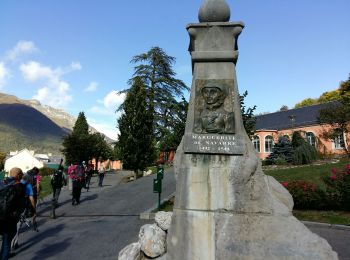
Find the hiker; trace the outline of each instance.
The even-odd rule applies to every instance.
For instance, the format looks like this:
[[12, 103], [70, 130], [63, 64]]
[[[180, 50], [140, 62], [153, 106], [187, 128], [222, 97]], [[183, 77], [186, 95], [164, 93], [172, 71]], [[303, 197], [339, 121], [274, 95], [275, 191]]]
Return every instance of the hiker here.
[[67, 180], [66, 176], [64, 172], [64, 169], [62, 165], [60, 165], [57, 171], [55, 171], [53, 175], [51, 177], [51, 185], [53, 192], [53, 196], [52, 201], [55, 208], [59, 207], [58, 206], [58, 200], [62, 187], [67, 185]]
[[41, 183], [41, 177], [39, 173], [40, 173], [38, 168], [37, 167], [33, 167], [31, 170], [27, 171], [27, 174], [30, 176], [29, 181], [33, 188], [33, 195], [35, 203], [35, 209], [38, 201], [38, 198], [40, 194], [41, 188], [40, 181]]
[[[32, 217], [32, 221], [34, 229], [37, 230], [36, 223], [36, 209], [34, 195], [34, 190], [32, 185], [30, 182], [32, 181], [32, 177], [28, 174], [24, 174], [22, 177], [21, 183], [23, 186], [25, 190], [25, 207], [21, 214], [23, 218], [24, 219], [28, 217]], [[13, 239], [12, 238], [11, 247], [12, 249], [16, 249], [18, 246], [18, 242], [19, 232], [22, 226], [23, 222], [24, 221], [21, 221], [17, 223], [17, 228], [16, 233]]]
[[102, 185], [105, 173], [105, 168], [101, 160], [98, 171], [98, 176], [99, 180], [98, 185], [100, 187], [104, 186]]
[[0, 260], [6, 260], [9, 258], [11, 249], [11, 242], [16, 233], [17, 228], [17, 224], [19, 221], [21, 213], [25, 210], [25, 190], [23, 184], [20, 182], [23, 175], [23, 171], [19, 168], [16, 167], [11, 169], [9, 173], [10, 177], [4, 180], [1, 186], [0, 207], [0, 231], [2, 238], [2, 243], [0, 255]]
[[[94, 167], [91, 161], [88, 162], [88, 165], [85, 166], [85, 177], [86, 175], [85, 186], [86, 190], [89, 191], [90, 182], [94, 171]], [[85, 162], [83, 162], [83, 165], [85, 165]]]
[[84, 184], [84, 169], [82, 165], [72, 165], [70, 169], [70, 177], [72, 180], [73, 187], [72, 196], [72, 205], [76, 205], [80, 204], [81, 189], [83, 188]]

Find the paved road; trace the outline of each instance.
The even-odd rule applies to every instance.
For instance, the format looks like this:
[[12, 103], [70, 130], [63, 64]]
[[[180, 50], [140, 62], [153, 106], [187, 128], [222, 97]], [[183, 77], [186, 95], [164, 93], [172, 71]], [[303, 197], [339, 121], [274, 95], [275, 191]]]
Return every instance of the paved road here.
[[[108, 174], [105, 180], [105, 185], [102, 189], [97, 187], [96, 178], [92, 178], [92, 187], [88, 193], [83, 189], [82, 202], [79, 206], [72, 206], [70, 202], [70, 191], [64, 190], [60, 199], [63, 205], [56, 210], [58, 218], [54, 220], [49, 218], [50, 209], [48, 197], [38, 211], [43, 216], [39, 218], [39, 233], [27, 230], [20, 235], [20, 246], [15, 255], [12, 259], [36, 259], [62, 259], [66, 260], [75, 259], [116, 259], [119, 251], [126, 245], [137, 241], [139, 229], [142, 225], [154, 222], [139, 220], [139, 214], [157, 204], [157, 195], [152, 192], [153, 176], [145, 177], [129, 183], [120, 183], [120, 178], [118, 174]], [[343, 230], [314, 225], [307, 225], [312, 231], [327, 239], [342, 260], [350, 260], [350, 229]], [[175, 181], [172, 171], [168, 170], [164, 176], [163, 187], [163, 198], [168, 196], [175, 191]]]
[[[80, 206], [71, 206], [70, 190], [63, 190], [60, 199], [63, 205], [56, 210], [57, 219], [52, 220], [48, 217], [50, 213], [49, 198], [47, 198], [38, 211], [43, 217], [38, 218], [39, 232], [27, 230], [20, 235], [20, 246], [12, 259], [62, 259], [66, 260], [73, 259], [117, 259], [118, 252], [126, 245], [136, 241], [140, 227], [144, 224], [154, 222], [139, 220], [139, 214], [157, 204], [158, 195], [153, 193], [152, 188], [154, 175], [128, 183], [120, 183], [120, 178], [118, 174], [107, 174], [104, 182], [106, 186], [102, 188], [97, 187], [97, 180], [93, 177], [90, 192], [83, 190]], [[169, 196], [175, 190], [173, 173], [166, 171], [163, 182], [163, 197]]]

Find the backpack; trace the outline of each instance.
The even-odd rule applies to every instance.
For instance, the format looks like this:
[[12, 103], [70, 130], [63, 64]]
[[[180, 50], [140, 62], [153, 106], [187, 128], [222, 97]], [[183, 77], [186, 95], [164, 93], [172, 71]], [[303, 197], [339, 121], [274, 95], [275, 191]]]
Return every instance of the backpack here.
[[62, 171], [56, 171], [53, 175], [51, 182], [52, 186], [57, 187], [62, 187], [63, 185], [63, 175]]
[[24, 211], [25, 207], [25, 195], [24, 186], [20, 183], [16, 183], [15, 180], [5, 180], [0, 183], [0, 220], [15, 219], [19, 219], [20, 214]]

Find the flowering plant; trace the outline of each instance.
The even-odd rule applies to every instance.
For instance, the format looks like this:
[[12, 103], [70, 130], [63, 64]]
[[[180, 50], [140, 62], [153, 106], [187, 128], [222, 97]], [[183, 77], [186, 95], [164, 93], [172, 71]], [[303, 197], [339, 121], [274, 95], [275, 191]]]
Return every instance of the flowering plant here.
[[326, 196], [328, 203], [328, 207], [332, 209], [345, 210], [350, 210], [350, 164], [347, 164], [343, 170], [339, 171], [335, 168], [332, 169], [332, 173], [330, 177], [328, 176], [323, 179], [326, 185]]

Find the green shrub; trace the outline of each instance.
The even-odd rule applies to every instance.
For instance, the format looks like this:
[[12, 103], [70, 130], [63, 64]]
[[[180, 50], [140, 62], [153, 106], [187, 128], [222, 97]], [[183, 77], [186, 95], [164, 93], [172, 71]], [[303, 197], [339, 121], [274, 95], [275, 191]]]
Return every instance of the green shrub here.
[[276, 164], [279, 165], [287, 164], [292, 162], [293, 154], [293, 148], [291, 143], [289, 139], [285, 136], [281, 136], [278, 141], [274, 146], [272, 152], [266, 159], [266, 165]]
[[322, 178], [326, 185], [326, 194], [329, 208], [337, 210], [350, 210], [350, 164], [348, 164], [343, 171], [339, 171], [335, 168], [332, 169], [332, 175]]
[[53, 174], [53, 173], [57, 170], [46, 167], [44, 167], [40, 169], [40, 175], [43, 176], [49, 176]]
[[316, 160], [317, 158], [317, 150], [301, 137], [300, 132], [294, 132], [292, 138], [292, 145], [294, 150], [293, 157], [293, 163], [297, 165], [305, 164], [309, 164]]
[[275, 159], [275, 164], [278, 165], [286, 165], [287, 163], [287, 162], [284, 156], [282, 155], [281, 155]]
[[318, 210], [326, 208], [327, 204], [327, 200], [325, 198], [325, 192], [312, 183], [304, 181], [293, 181], [289, 182], [282, 182], [283, 186], [288, 189], [293, 198], [294, 202], [294, 209], [316, 209]]

